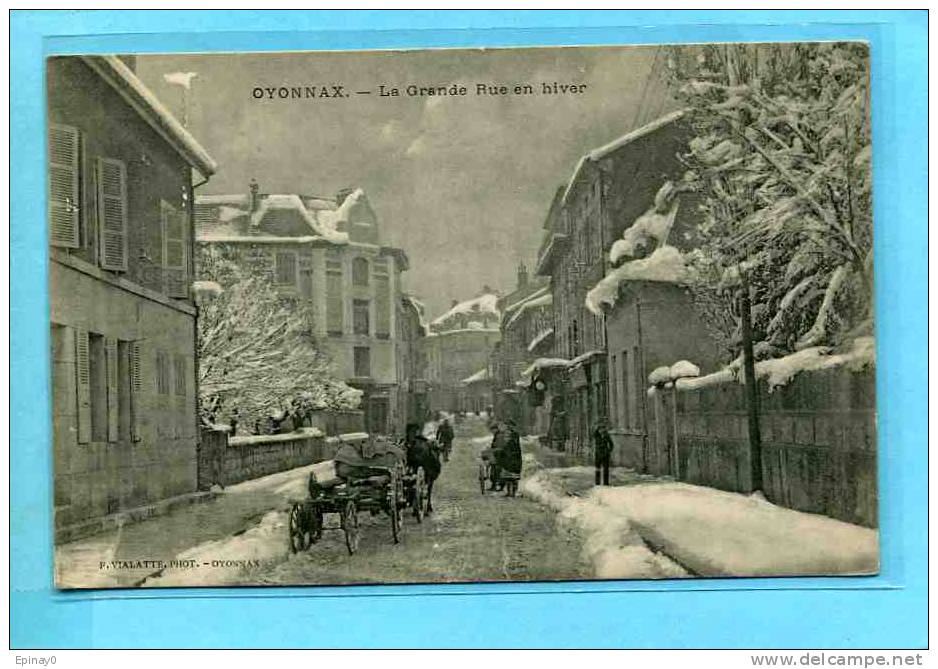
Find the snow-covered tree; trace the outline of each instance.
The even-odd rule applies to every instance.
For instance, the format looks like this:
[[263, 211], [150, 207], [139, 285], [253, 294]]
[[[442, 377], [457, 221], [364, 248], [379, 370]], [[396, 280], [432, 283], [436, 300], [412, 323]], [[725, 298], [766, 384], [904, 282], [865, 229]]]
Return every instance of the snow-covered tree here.
[[208, 422], [234, 417], [250, 431], [256, 423], [266, 427], [269, 417], [301, 416], [315, 409], [348, 409], [358, 407], [362, 393], [348, 386], [333, 374], [328, 356], [323, 353], [312, 334], [311, 315], [301, 302], [282, 298], [262, 271], [254, 270], [218, 249], [201, 249], [198, 260], [200, 277], [206, 281], [216, 282], [222, 289], [200, 303], [198, 326], [200, 400], [204, 419]]
[[[872, 330], [872, 245], [871, 146], [867, 46], [857, 43], [814, 43], [810, 44], [732, 44], [673, 48], [667, 61], [676, 95], [686, 106], [695, 136], [684, 159], [689, 169], [687, 177], [702, 195], [701, 250], [692, 257], [696, 278], [693, 289], [699, 305], [714, 313], [733, 314], [736, 307], [733, 285], [738, 283], [742, 272], [751, 288], [753, 328], [757, 357], [767, 357], [822, 344], [832, 344]], [[720, 320], [729, 349], [739, 350], [738, 317]]]

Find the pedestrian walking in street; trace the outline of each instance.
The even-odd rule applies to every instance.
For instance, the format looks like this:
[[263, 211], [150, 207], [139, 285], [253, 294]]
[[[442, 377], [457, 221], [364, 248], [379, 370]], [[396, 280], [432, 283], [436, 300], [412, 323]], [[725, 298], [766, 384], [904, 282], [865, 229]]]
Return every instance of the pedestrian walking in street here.
[[445, 417], [439, 425], [436, 432], [436, 438], [440, 445], [442, 454], [444, 461], [448, 461], [451, 451], [452, 445], [454, 438], [454, 431], [448, 420]]
[[492, 442], [489, 450], [491, 454], [490, 459], [490, 490], [494, 490], [498, 489], [499, 475], [499, 471], [501, 456], [500, 452], [503, 442], [503, 436], [501, 428], [498, 422], [494, 422], [489, 426], [492, 433]]
[[609, 476], [611, 456], [614, 446], [608, 431], [607, 425], [605, 420], [600, 420], [597, 426], [593, 433], [594, 457], [595, 467], [595, 485], [609, 485]]
[[[506, 422], [506, 427], [503, 444], [501, 451], [500, 465], [503, 472], [513, 477], [520, 478], [522, 466], [522, 451], [520, 441], [520, 436], [517, 431], [513, 420], [509, 418]], [[516, 485], [509, 485], [506, 496], [515, 496]]]

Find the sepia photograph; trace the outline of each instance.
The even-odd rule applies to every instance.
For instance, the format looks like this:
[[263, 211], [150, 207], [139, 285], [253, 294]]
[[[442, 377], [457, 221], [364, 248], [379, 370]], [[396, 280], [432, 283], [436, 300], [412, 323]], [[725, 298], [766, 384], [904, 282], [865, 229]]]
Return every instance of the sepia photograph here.
[[330, 585], [874, 575], [879, 572], [876, 389], [869, 48], [863, 41], [678, 45], [53, 56], [46, 59], [51, 423], [56, 589]]

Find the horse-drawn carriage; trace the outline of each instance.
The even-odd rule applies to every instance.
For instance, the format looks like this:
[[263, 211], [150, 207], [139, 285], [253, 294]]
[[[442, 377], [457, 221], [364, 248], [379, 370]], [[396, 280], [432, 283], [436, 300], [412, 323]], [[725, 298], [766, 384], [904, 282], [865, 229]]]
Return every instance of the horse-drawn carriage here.
[[[305, 551], [321, 538], [324, 530], [339, 530], [344, 533], [346, 547], [351, 555], [358, 550], [360, 534], [359, 514], [365, 512], [375, 515], [382, 513], [389, 516], [393, 543], [400, 543], [403, 531], [403, 516], [406, 508], [411, 508], [417, 523], [422, 522], [427, 489], [423, 470], [407, 468], [404, 451], [394, 444], [382, 440], [362, 439], [357, 442], [349, 441], [341, 446], [333, 459], [315, 465], [311, 471], [308, 484], [308, 498], [292, 504], [289, 517], [289, 539], [291, 552]], [[326, 514], [338, 515], [339, 527], [325, 525]]]

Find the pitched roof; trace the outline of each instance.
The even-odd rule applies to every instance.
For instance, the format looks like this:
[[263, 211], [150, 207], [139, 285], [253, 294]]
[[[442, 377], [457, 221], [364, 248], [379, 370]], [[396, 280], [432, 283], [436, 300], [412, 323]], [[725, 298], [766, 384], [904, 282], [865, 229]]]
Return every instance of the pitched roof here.
[[208, 153], [178, 121], [123, 61], [112, 55], [81, 56], [84, 62], [107, 83], [113, 87], [146, 122], [158, 133], [184, 158], [206, 178], [216, 172], [218, 166]]

